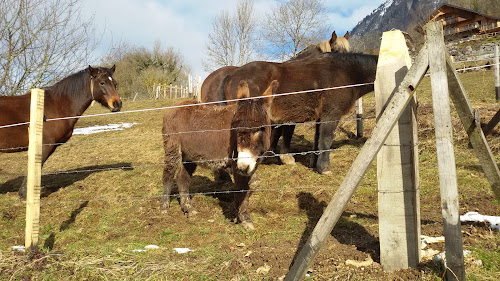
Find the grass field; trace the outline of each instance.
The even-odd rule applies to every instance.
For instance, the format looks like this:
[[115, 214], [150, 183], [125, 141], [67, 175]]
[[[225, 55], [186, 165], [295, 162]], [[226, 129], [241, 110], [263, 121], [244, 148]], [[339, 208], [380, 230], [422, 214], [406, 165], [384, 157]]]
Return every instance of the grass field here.
[[[26, 153], [0, 154], [0, 280], [278, 280], [286, 274], [290, 265], [335, 192], [366, 139], [354, 139], [355, 121], [342, 121], [336, 133], [331, 156], [332, 175], [318, 175], [309, 166], [309, 155], [297, 155], [297, 165], [280, 165], [272, 160], [258, 168], [259, 181], [250, 200], [250, 211], [256, 230], [249, 233], [233, 222], [230, 215], [234, 210], [231, 194], [208, 194], [212, 191], [232, 189], [230, 185], [217, 186], [210, 171], [198, 168], [192, 180], [193, 205], [198, 213], [187, 218], [181, 211], [175, 200], [166, 214], [159, 211], [163, 154], [161, 135], [162, 110], [137, 113], [119, 114], [78, 120], [77, 128], [123, 122], [138, 123], [127, 130], [87, 135], [74, 135], [67, 144], [60, 146], [46, 163], [44, 169], [40, 227], [40, 251], [28, 255], [12, 250], [11, 246], [24, 244], [25, 207], [16, 194], [26, 168]], [[423, 260], [418, 269], [384, 272], [379, 264], [376, 169], [373, 164], [313, 264], [307, 280], [441, 280], [444, 273], [429, 260]], [[418, 106], [422, 235], [441, 236], [443, 232], [429, 79], [425, 78], [417, 90]], [[496, 201], [473, 151], [468, 148], [467, 136], [453, 111], [455, 147], [461, 215], [471, 210], [486, 215], [500, 216], [500, 203]], [[484, 224], [462, 224], [464, 247], [472, 253], [465, 258], [468, 280], [500, 280], [500, 234]], [[487, 122], [500, 107], [495, 101], [492, 70], [460, 74], [474, 108], [480, 110], [483, 122]], [[292, 143], [293, 152], [311, 151], [314, 135], [314, 125], [298, 125]], [[180, 100], [124, 101], [122, 111], [169, 106]], [[500, 131], [498, 127], [487, 138], [496, 160], [500, 162]], [[365, 117], [375, 116], [373, 93], [364, 97]], [[375, 121], [373, 117], [364, 121], [365, 136], [369, 137]], [[86, 115], [107, 111], [97, 105], [87, 110]], [[136, 252], [150, 244], [158, 245], [159, 249]], [[369, 263], [359, 267], [346, 264], [347, 260]], [[175, 247], [192, 249], [188, 254], [177, 254]], [[430, 245], [435, 250], [444, 251], [444, 242]], [[344, 119], [353, 119], [352, 114]]]

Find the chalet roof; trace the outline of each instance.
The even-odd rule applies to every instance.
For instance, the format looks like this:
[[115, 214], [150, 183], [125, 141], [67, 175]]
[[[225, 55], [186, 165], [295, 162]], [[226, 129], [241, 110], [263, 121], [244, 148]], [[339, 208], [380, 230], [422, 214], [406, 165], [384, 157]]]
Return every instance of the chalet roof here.
[[444, 3], [446, 4], [443, 4], [439, 7], [430, 15], [429, 19], [431, 19], [435, 17], [441, 8], [446, 7], [444, 6], [448, 7], [465, 11], [471, 13], [483, 16], [489, 18], [499, 21], [500, 21], [500, 18], [494, 16], [488, 15], [469, 9], [454, 5]]

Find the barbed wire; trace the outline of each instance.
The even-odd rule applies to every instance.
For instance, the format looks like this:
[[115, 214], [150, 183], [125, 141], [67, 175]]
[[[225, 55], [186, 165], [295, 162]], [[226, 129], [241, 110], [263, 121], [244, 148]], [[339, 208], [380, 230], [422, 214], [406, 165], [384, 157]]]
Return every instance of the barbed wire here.
[[[277, 188], [263, 188], [243, 190], [229, 190], [209, 191], [203, 192], [187, 193], [186, 195], [191, 197], [196, 195], [215, 196], [220, 195], [250, 192], [278, 192], [299, 190], [316, 189], [335, 188], [339, 188], [341, 185], [318, 185], [316, 186], [309, 186], [287, 187], [282, 186]], [[74, 203], [106, 201], [134, 200], [162, 199], [166, 197], [171, 198], [178, 197], [180, 194], [171, 194], [169, 195], [159, 195], [137, 196], [112, 197], [108, 198], [103, 198], [81, 199], [73, 200], [51, 201], [40, 201], [40, 204], [51, 204]], [[0, 205], [27, 205], [24, 201], [22, 202], [18, 202], [0, 203]], [[371, 186], [375, 185], [375, 183], [365, 183], [358, 186]]]
[[[368, 117], [345, 119], [343, 119], [324, 121], [318, 121], [296, 122], [288, 122], [268, 125], [264, 125], [252, 127], [238, 127], [223, 129], [212, 130], [208, 129], [204, 130], [186, 131], [172, 133], [160, 134], [155, 134], [135, 136], [128, 137], [114, 138], [104, 138], [88, 140], [64, 142], [53, 143], [49, 144], [42, 144], [42, 146], [58, 146], [63, 144], [86, 143], [92, 143], [102, 141], [123, 140], [144, 138], [153, 137], [166, 136], [186, 134], [197, 133], [219, 132], [235, 130], [248, 130], [261, 128], [266, 127], [278, 127], [290, 125], [318, 125], [332, 123], [348, 122], [362, 120], [366, 120], [375, 119], [375, 116], [368, 116]], [[5, 148], [0, 148], [0, 152], [3, 151], [21, 150], [29, 148], [28, 146], [19, 146], [21, 147]]]
[[[45, 122], [74, 119], [104, 116], [122, 114], [134, 113], [170, 109], [181, 108], [197, 106], [205, 105], [209, 105], [240, 101], [260, 99], [264, 98], [285, 96], [298, 94], [320, 92], [341, 89], [358, 87], [370, 85], [374, 85], [374, 82], [370, 82], [366, 83], [363, 83], [348, 85], [317, 89], [307, 90], [276, 94], [264, 96], [259, 96], [243, 98], [232, 99], [221, 101], [208, 102], [188, 104], [186, 105], [178, 105], [155, 108], [132, 110], [97, 114], [85, 115], [63, 117], [46, 119]], [[5, 128], [26, 125], [30, 122], [23, 122], [19, 123], [4, 125], [0, 126], [0, 129]]]
[[[235, 161], [239, 159], [255, 158], [259, 160], [277, 157], [286, 156], [306, 156], [310, 154], [320, 155], [322, 153], [339, 151], [360, 150], [360, 148], [334, 148], [336, 149], [317, 150], [301, 152], [279, 153], [275, 153], [271, 151], [266, 151], [267, 155], [263, 155], [254, 157], [228, 157], [216, 159], [211, 159], [191, 161], [183, 161], [181, 162], [177, 161], [157, 163], [151, 163], [142, 165], [113, 167], [106, 168], [86, 169], [43, 173], [42, 176], [65, 174], [70, 174], [87, 173], [108, 171], [121, 170], [132, 170], [137, 168], [141, 168], [162, 167], [166, 165], [187, 164], [203, 164], [216, 162]], [[24, 177], [27, 175], [21, 174], [11, 174], [11, 176]]]

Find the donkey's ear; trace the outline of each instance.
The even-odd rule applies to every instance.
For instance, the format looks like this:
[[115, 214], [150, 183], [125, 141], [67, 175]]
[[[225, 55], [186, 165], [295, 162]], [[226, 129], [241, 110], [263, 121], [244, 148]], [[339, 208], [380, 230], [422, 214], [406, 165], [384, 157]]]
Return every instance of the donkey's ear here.
[[349, 31], [346, 31], [345, 35], [344, 36], [347, 41], [349, 37]]
[[262, 95], [263, 96], [268, 96], [262, 99], [267, 103], [270, 103], [273, 99], [274, 98], [272, 95], [276, 94], [277, 90], [279, 86], [279, 82], [277, 80], [273, 80], [270, 84], [266, 90]]
[[88, 67], [91, 77], [94, 78], [96, 77], [99, 71], [99, 69], [97, 68], [92, 68], [89, 64], [89, 69]]
[[115, 71], [116, 67], [115, 63], [111, 68], [110, 71], [111, 69], [111, 73], [112, 75]]
[[332, 44], [336, 41], [337, 37], [335, 30], [334, 32], [333, 30], [332, 35], [330, 40], [330, 44]]
[[241, 80], [238, 87], [237, 95], [237, 99], [247, 98], [250, 96], [249, 93], [249, 88], [247, 83], [245, 80]]

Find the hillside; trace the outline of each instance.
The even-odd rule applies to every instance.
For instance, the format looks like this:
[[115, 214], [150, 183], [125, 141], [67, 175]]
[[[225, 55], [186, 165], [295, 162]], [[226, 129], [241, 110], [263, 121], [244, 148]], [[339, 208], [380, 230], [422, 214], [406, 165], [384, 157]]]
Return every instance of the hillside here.
[[497, 0], [452, 0], [448, 1], [444, 0], [388, 0], [381, 5], [357, 24], [351, 31], [351, 36], [352, 44], [357, 51], [368, 51], [379, 47], [381, 34], [385, 31], [393, 29], [399, 29], [407, 32], [413, 37], [418, 36], [413, 28], [417, 25], [421, 23], [435, 10], [444, 3], [452, 4], [493, 16], [500, 16], [500, 5], [498, 5]]

